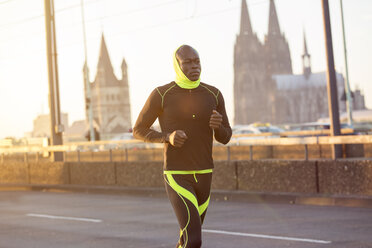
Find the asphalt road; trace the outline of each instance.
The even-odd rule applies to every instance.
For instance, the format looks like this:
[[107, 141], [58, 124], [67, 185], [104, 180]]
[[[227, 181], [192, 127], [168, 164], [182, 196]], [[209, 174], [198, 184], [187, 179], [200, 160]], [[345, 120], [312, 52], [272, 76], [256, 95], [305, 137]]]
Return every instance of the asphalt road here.
[[[87, 248], [104, 247], [117, 248], [159, 248], [164, 247], [174, 248], [179, 231], [175, 216], [167, 199], [163, 197], [152, 197], [117, 194], [93, 194], [66, 192], [2, 191], [0, 195], [0, 248], [44, 248], [49, 247], [67, 248], [72, 247]], [[212, 201], [205, 222], [203, 234], [203, 248], [233, 248], [250, 247], [254, 248], [311, 247], [363, 248], [372, 247], [372, 210], [367, 208], [331, 207], [278, 204], [265, 204], [238, 202]]]

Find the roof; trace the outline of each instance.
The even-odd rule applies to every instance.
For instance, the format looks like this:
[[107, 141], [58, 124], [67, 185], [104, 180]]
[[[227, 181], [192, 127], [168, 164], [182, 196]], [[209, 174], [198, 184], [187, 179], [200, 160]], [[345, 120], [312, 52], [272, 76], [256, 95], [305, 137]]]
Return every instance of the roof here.
[[100, 87], [120, 86], [120, 82], [116, 77], [114, 73], [111, 61], [109, 55], [104, 36], [102, 33], [99, 58], [97, 68], [97, 72], [93, 87], [96, 87], [97, 84]]
[[73, 122], [71, 126], [66, 129], [65, 134], [66, 135], [84, 135], [85, 132], [87, 128], [87, 125], [85, 120], [81, 120]]
[[[292, 90], [313, 87], [323, 87], [327, 85], [327, 81], [326, 72], [319, 72], [317, 73], [312, 73], [307, 77], [304, 76], [306, 75], [301, 74], [296, 75], [292, 74], [274, 75], [271, 77], [275, 80], [277, 89], [280, 90]], [[336, 78], [338, 83], [343, 83], [343, 78], [342, 74], [336, 72]]]

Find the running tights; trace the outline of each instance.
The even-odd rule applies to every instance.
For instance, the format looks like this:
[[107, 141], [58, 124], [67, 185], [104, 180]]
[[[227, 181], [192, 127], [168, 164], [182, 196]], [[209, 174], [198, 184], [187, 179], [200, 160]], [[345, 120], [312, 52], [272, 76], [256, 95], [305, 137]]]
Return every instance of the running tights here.
[[202, 226], [208, 206], [210, 198], [210, 192], [212, 176], [212, 173], [205, 173], [201, 174], [197, 173], [191, 174], [164, 174], [165, 183], [167, 194], [176, 215], [180, 228], [180, 237], [176, 248], [200, 248], [202, 243]]

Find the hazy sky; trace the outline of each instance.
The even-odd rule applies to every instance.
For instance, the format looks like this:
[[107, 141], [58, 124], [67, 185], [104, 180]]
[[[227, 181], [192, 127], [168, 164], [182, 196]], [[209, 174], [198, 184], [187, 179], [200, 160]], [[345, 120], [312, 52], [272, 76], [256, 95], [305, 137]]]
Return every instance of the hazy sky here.
[[[198, 50], [201, 57], [202, 69], [202, 81], [214, 85], [220, 89], [224, 95], [229, 118], [233, 121], [233, 49], [240, 22], [240, 0], [85, 0], [85, 11], [88, 46], [88, 62], [91, 80], [95, 77], [102, 31], [104, 35], [116, 76], [121, 76], [120, 66], [123, 58], [127, 60], [132, 114], [132, 122], [134, 122], [144, 102], [155, 86], [166, 84], [174, 79], [171, 54], [180, 44], [190, 44]], [[37, 115], [49, 112], [45, 35], [44, 0], [0, 0], [0, 138], [8, 136], [22, 137], [25, 132], [32, 131], [33, 121]], [[55, 0], [61, 110], [68, 113], [70, 123], [85, 118], [82, 68], [84, 61], [84, 56], [80, 0]], [[289, 42], [294, 73], [302, 73], [303, 32], [305, 29], [312, 62], [313, 72], [324, 71], [326, 66], [321, 0], [275, 0], [281, 28]], [[372, 108], [372, 79], [370, 58], [372, 54], [372, 0], [343, 0], [349, 60], [349, 71], [352, 90], [358, 85], [365, 93], [368, 108]], [[339, 0], [330, 0], [336, 70], [344, 73], [343, 47]], [[268, 29], [269, 0], [247, 0], [252, 26], [262, 41]]]

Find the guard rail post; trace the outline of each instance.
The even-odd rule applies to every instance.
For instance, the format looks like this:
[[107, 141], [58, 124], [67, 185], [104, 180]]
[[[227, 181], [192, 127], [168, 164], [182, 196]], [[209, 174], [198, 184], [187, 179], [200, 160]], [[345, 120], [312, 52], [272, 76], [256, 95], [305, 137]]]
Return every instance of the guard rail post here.
[[77, 150], [77, 157], [79, 164], [80, 162], [80, 150]]
[[28, 163], [28, 154], [26, 151], [24, 154], [24, 163]]
[[252, 162], [253, 158], [253, 146], [251, 145], [249, 145], [249, 149], [250, 159]]
[[227, 146], [227, 161], [229, 162], [231, 157], [230, 146]]

